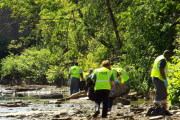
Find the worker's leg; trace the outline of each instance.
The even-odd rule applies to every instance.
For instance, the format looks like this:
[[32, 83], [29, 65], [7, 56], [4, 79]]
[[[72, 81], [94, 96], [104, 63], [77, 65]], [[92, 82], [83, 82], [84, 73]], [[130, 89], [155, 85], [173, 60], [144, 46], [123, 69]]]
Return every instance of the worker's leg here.
[[162, 97], [161, 104], [165, 109], [166, 111], [167, 109], [167, 89], [165, 85], [161, 87], [163, 88], [162, 89], [163, 93], [162, 91]]
[[78, 78], [74, 78], [74, 87], [73, 94], [79, 92], [80, 79]]
[[110, 111], [112, 107], [113, 102], [113, 98], [111, 97], [109, 97], [108, 100], [108, 111]]
[[153, 78], [152, 80], [155, 88], [155, 98], [153, 102], [154, 102], [155, 107], [159, 106], [161, 102], [162, 99], [165, 98], [165, 91], [168, 91], [165, 89], [164, 91], [164, 88], [165, 86], [163, 81], [162, 81], [157, 78]]
[[103, 97], [102, 95], [103, 103], [102, 116], [102, 118], [106, 118], [107, 117], [108, 107], [108, 99], [110, 91], [111, 90], [104, 90], [102, 91]]
[[74, 86], [75, 82], [74, 77], [71, 78], [70, 91], [70, 95], [72, 95], [74, 90]]
[[100, 104], [102, 101], [102, 97], [103, 93], [102, 95], [102, 90], [96, 90], [95, 93], [95, 112], [93, 116], [95, 119], [97, 117], [100, 112], [99, 109], [100, 111]]

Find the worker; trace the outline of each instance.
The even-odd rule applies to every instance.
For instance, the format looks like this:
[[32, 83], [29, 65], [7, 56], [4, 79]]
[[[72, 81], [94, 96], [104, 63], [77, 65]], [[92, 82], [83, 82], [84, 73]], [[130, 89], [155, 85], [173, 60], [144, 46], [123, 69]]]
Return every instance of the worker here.
[[80, 76], [83, 80], [83, 74], [82, 69], [78, 66], [78, 62], [75, 62], [74, 66], [72, 67], [71, 68], [69, 71], [68, 81], [70, 82], [70, 95], [71, 95], [75, 93], [79, 92]]
[[155, 60], [153, 66], [151, 74], [153, 85], [154, 83], [155, 91], [155, 98], [153, 102], [154, 102], [155, 107], [161, 106], [160, 105], [160, 104], [164, 107], [166, 111], [166, 115], [172, 115], [171, 113], [167, 111], [167, 88], [166, 88], [168, 84], [167, 80], [168, 66], [168, 62], [166, 61], [169, 61], [171, 56], [171, 54], [169, 50], [165, 50], [163, 53], [163, 55], [158, 56]]
[[86, 85], [88, 81], [87, 80], [90, 75], [92, 75], [93, 71], [93, 68], [90, 68], [88, 73], [86, 73], [84, 77], [86, 82]]
[[[127, 67], [125, 67], [125, 70], [124, 69], [118, 69], [118, 71], [120, 73], [120, 76], [121, 76], [121, 82], [120, 82], [121, 84], [127, 84], [128, 86], [129, 82], [130, 82], [130, 80], [128, 75], [127, 72], [129, 72], [130, 71], [130, 68], [128, 66]], [[119, 83], [119, 82], [118, 83]]]
[[[115, 85], [111, 85], [111, 89], [108, 99], [108, 111], [111, 111], [112, 106], [113, 102], [113, 98], [114, 100], [113, 96], [115, 93]], [[114, 80], [120, 81], [121, 79], [119, 72], [118, 73], [117, 68], [114, 68], [110, 67], [112, 68], [110, 69], [113, 74], [114, 78]]]
[[[130, 69], [127, 65], [127, 67], [125, 67], [125, 70], [120, 68], [119, 67], [118, 71], [120, 74], [121, 80], [120, 78], [121, 81], [116, 80], [115, 83], [119, 83], [128, 85], [129, 88], [129, 84], [130, 80], [129, 77], [127, 73], [128, 71], [129, 73]], [[125, 95], [124, 93], [123, 98], [126, 99], [127, 95], [126, 93]]]
[[112, 72], [108, 69], [110, 69], [110, 63], [107, 61], [103, 61], [101, 65], [102, 67], [103, 68], [96, 69], [92, 76], [92, 81], [95, 82], [95, 88], [94, 86], [95, 94], [95, 112], [93, 116], [95, 118], [97, 117], [100, 112], [100, 106], [101, 102], [103, 103], [102, 114], [102, 118], [106, 118], [107, 117], [108, 107], [108, 98], [111, 88], [111, 84], [115, 84], [114, 78]]

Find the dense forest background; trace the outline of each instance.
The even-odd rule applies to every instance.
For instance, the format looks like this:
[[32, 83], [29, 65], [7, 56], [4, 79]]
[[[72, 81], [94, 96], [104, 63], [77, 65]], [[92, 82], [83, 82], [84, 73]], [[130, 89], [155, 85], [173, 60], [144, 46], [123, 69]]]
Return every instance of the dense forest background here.
[[[129, 74], [131, 81], [131, 87], [137, 91], [146, 91], [153, 88], [152, 82], [150, 76], [151, 69], [155, 58], [163, 53], [164, 50], [170, 50], [174, 58], [171, 60], [169, 80], [171, 80], [171, 90], [179, 87], [180, 69], [180, 38], [180, 0], [1, 0], [0, 4], [2, 13], [3, 10], [9, 10], [10, 12], [11, 23], [18, 23], [16, 37], [10, 35], [6, 35], [0, 38], [1, 46], [7, 45], [8, 52], [1, 50], [4, 55], [1, 60], [1, 79], [6, 81], [11, 80], [15, 82], [32, 80], [33, 81], [43, 83], [43, 84], [54, 83], [58, 84], [67, 79], [68, 71], [75, 61], [78, 61], [84, 72], [88, 72], [88, 68], [98, 68], [103, 60], [109, 60], [113, 63], [113, 67], [122, 68], [126, 66], [130, 66], [131, 70]], [[7, 42], [7, 38], [11, 39], [11, 43]], [[2, 36], [3, 29], [1, 29], [0, 36]]]

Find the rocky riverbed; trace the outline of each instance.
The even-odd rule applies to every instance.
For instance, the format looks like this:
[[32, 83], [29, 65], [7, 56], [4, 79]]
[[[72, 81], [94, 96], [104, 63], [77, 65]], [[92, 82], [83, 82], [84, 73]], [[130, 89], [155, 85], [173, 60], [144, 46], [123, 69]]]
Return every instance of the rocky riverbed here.
[[[73, 99], [62, 101], [62, 98], [66, 98], [69, 94], [69, 87], [56, 88], [55, 86], [37, 86], [42, 89], [40, 89], [33, 91], [29, 91], [29, 90], [22, 92], [17, 92], [11, 96], [11, 94], [6, 95], [2, 95], [3, 92], [5, 87], [1, 86], [2, 90], [1, 88], [0, 107], [0, 120], [17, 120], [15, 119], [24, 120], [72, 120], [81, 120], [89, 120], [93, 119], [92, 116], [94, 112], [94, 102], [89, 100], [88, 101], [88, 97], [81, 97], [77, 99]], [[180, 120], [180, 111], [178, 106], [173, 106], [171, 111], [169, 112], [173, 113], [173, 116], [163, 118], [163, 116], [150, 117], [146, 117], [147, 110], [153, 105], [151, 101], [141, 100], [136, 101], [130, 101], [130, 105], [124, 105], [121, 103], [116, 102], [111, 111], [108, 112], [108, 118], [106, 119], [113, 120], [125, 120], [123, 119], [132, 120], [154, 120], [159, 120], [163, 119], [172, 120], [170, 119], [176, 120]], [[17, 93], [23, 95], [20, 97], [16, 97]], [[42, 98], [38, 97], [43, 95], [47, 95], [46, 97]], [[101, 119], [101, 113], [100, 113], [97, 119]], [[61, 94], [61, 99], [56, 97]], [[53, 96], [54, 95], [56, 96], [54, 99]], [[10, 89], [13, 91], [14, 87], [13, 89]], [[35, 85], [34, 88], [36, 88]]]

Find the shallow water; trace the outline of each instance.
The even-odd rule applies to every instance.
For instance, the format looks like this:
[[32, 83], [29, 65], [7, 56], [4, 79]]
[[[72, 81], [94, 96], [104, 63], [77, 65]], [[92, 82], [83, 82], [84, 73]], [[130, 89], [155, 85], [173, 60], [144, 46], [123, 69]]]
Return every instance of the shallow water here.
[[153, 100], [151, 99], [139, 99], [136, 101], [130, 101], [130, 104], [133, 105], [139, 105], [145, 103], [153, 103]]
[[[60, 93], [64, 95], [62, 96], [69, 96], [69, 92], [62, 92], [67, 90], [46, 89], [42, 89], [40, 90], [32, 91], [20, 92], [14, 93], [16, 92], [10, 91], [8, 92], [12, 94], [9, 94], [5, 96], [0, 95], [0, 104], [4, 104], [8, 102], [14, 102], [21, 101], [24, 103], [29, 103], [28, 107], [8, 107], [0, 108], [0, 115], [3, 116], [4, 116], [10, 113], [15, 113], [20, 112], [26, 114], [26, 112], [31, 111], [47, 111], [45, 110], [49, 111], [50, 110], [55, 111], [60, 109], [75, 108], [79, 108], [83, 105], [84, 106], [91, 106], [95, 103], [90, 101], [90, 102], [79, 104], [76, 99], [75, 102], [71, 101], [64, 102], [67, 104], [60, 104], [63, 106], [59, 107], [55, 107], [55, 104], [44, 104], [44, 102], [51, 101], [55, 101], [58, 99], [36, 99], [35, 95], [43, 95], [47, 94]], [[152, 100], [148, 99], [138, 99], [138, 101], [129, 101], [134, 105], [139, 105], [143, 103], [152, 103]], [[17, 118], [11, 117], [6, 118], [0, 117], [0, 120], [17, 120]], [[15, 98], [16, 94], [21, 94], [25, 97], [16, 97]], [[73, 108], [72, 106], [73, 104]]]
[[[27, 111], [32, 111], [33, 108], [35, 112], [36, 110], [40, 111], [39, 110], [45, 111], [48, 110], [52, 110], [52, 111], [60, 109], [59, 107], [55, 107], [55, 105], [53, 104], [46, 104], [45, 106], [44, 102], [51, 101], [55, 101], [58, 99], [36, 99], [35, 95], [41, 95], [50, 94], [59, 93], [64, 95], [62, 96], [69, 96], [69, 92], [63, 92], [65, 91], [64, 89], [60, 90], [52, 89], [43, 89], [34, 91], [18, 92], [15, 93], [13, 90], [6, 90], [2, 88], [1, 87], [0, 96], [0, 104], [4, 104], [9, 102], [13, 102], [22, 101], [23, 103], [27, 103], [30, 104], [26, 107], [4, 107], [0, 108], [0, 115], [2, 116], [6, 115], [10, 113], [15, 113], [20, 112], [26, 114]], [[0, 120], [17, 120], [17, 118], [11, 117], [6, 118], [0, 117]], [[17, 94], [21, 94], [25, 97], [16, 97]], [[62, 105], [61, 109], [66, 108], [69, 106], [64, 106]], [[1, 91], [6, 92], [6, 94], [2, 94]]]

